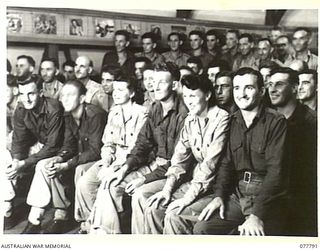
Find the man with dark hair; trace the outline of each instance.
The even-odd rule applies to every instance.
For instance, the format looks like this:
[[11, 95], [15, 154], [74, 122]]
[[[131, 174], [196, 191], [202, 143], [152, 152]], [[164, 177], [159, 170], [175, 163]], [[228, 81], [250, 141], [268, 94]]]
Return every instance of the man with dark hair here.
[[35, 68], [35, 63], [34, 59], [30, 56], [25, 55], [21, 55], [17, 57], [16, 70], [16, 74], [17, 78], [26, 78], [34, 72]]
[[233, 74], [229, 71], [220, 71], [215, 77], [215, 83], [214, 88], [215, 98], [216, 102], [219, 107], [224, 109], [230, 114], [232, 114], [238, 109], [234, 102], [233, 96], [232, 85]]
[[13, 203], [16, 195], [16, 189], [20, 179], [28, 173], [32, 173], [34, 165], [42, 159], [55, 155], [60, 147], [63, 139], [63, 109], [57, 100], [43, 97], [42, 90], [42, 84], [35, 75], [31, 75], [26, 80], [18, 82], [19, 98], [20, 101], [17, 106], [13, 116], [13, 128], [12, 145], [10, 151], [12, 159], [11, 163], [6, 166], [5, 171], [6, 178], [4, 183], [5, 187], [4, 193], [5, 205], [5, 230], [15, 225], [15, 219]]
[[228, 51], [223, 57], [229, 64], [231, 67], [233, 64], [235, 59], [238, 55], [239, 54], [238, 47], [238, 43], [239, 37], [240, 35], [238, 30], [228, 30], [226, 34], [226, 45], [228, 49]]
[[279, 37], [283, 35], [284, 35], [283, 29], [280, 27], [276, 26], [274, 27], [270, 30], [270, 32], [269, 37], [272, 44], [274, 44]]
[[168, 39], [168, 45], [171, 51], [165, 52], [161, 55], [164, 57], [165, 62], [172, 62], [176, 64], [176, 65], [180, 67], [187, 64], [187, 61], [190, 56], [187, 54], [181, 51], [181, 47], [183, 44], [183, 42], [181, 36], [178, 32], [171, 32], [168, 36], [167, 41]]
[[265, 107], [262, 103], [264, 88], [263, 78], [259, 72], [250, 68], [242, 68], [235, 73], [233, 80], [233, 91], [235, 103], [240, 108], [231, 116], [230, 129], [230, 134], [224, 156], [220, 164], [216, 181], [213, 189], [212, 200], [198, 217], [199, 221], [194, 228], [194, 234], [225, 234], [236, 233], [237, 228], [241, 235], [251, 236], [278, 235], [282, 233], [284, 221], [286, 194], [286, 167], [283, 163], [286, 134], [286, 121], [283, 116], [271, 109]]
[[171, 164], [165, 175], [166, 179], [151, 183], [141, 187], [137, 192], [141, 192], [139, 199], [134, 195], [133, 200], [136, 204], [136, 211], [140, 206], [144, 211], [145, 225], [146, 233], [161, 234], [188, 234], [192, 233], [192, 228], [197, 219], [197, 213], [205, 207], [208, 202], [197, 202], [198, 199], [211, 189], [219, 161], [227, 139], [229, 116], [227, 112], [214, 105], [213, 88], [206, 76], [188, 75], [182, 79], [184, 101], [188, 108], [189, 112], [182, 130], [171, 160]]
[[282, 67], [288, 67], [294, 59], [293, 54], [293, 49], [291, 46], [291, 42], [289, 37], [285, 35], [282, 35], [277, 38], [275, 42], [275, 62], [281, 66]]
[[203, 74], [204, 70], [204, 69], [201, 59], [199, 57], [191, 56], [187, 61], [187, 66], [192, 69], [193, 73], [200, 75]]
[[237, 71], [239, 69], [243, 67], [249, 67], [258, 70], [259, 65], [259, 61], [256, 57], [255, 59], [254, 50], [254, 40], [251, 34], [245, 33], [239, 37], [239, 49], [240, 53], [234, 61], [233, 67], [233, 71]]
[[67, 189], [74, 185], [72, 180], [74, 177], [76, 183], [84, 170], [100, 158], [101, 139], [103, 131], [107, 118], [106, 112], [93, 105], [85, 103], [86, 94], [87, 90], [81, 82], [77, 80], [70, 80], [64, 84], [61, 93], [61, 99], [65, 112], [64, 118], [65, 122], [65, 127], [64, 142], [57, 155], [49, 158], [43, 159], [37, 163], [35, 172], [27, 198], [27, 202], [31, 207], [28, 219], [28, 224], [22, 233], [26, 234], [39, 233], [41, 229], [41, 222], [43, 218], [46, 207], [51, 203], [55, 210], [54, 219], [42, 233], [55, 234], [64, 233], [68, 225], [68, 210], [71, 204], [70, 198], [67, 193]]
[[145, 69], [145, 68], [149, 68], [152, 67], [152, 63], [150, 59], [146, 57], [136, 57], [134, 61], [135, 72], [135, 76], [139, 83], [142, 85], [143, 77], [143, 73]]
[[259, 66], [262, 64], [272, 61], [272, 54], [274, 49], [272, 44], [270, 40], [271, 39], [266, 38], [262, 38], [258, 40], [258, 46], [257, 51], [259, 59]]
[[63, 75], [65, 78], [65, 82], [67, 82], [67, 81], [76, 79], [74, 71], [75, 62], [72, 60], [67, 60], [67, 61], [63, 63], [62, 68]]
[[207, 31], [205, 35], [206, 41], [206, 46], [209, 54], [210, 54], [215, 58], [220, 59], [221, 55], [221, 50], [220, 45], [221, 47], [220, 40], [220, 35], [217, 30], [211, 29]]
[[315, 111], [317, 111], [317, 86], [318, 76], [317, 71], [311, 69], [309, 70], [304, 70], [300, 72], [299, 73], [299, 82], [297, 95], [297, 99], [303, 104], [307, 106], [311, 109]]
[[105, 100], [107, 97], [102, 87], [102, 85], [90, 79], [90, 75], [93, 69], [93, 64], [91, 60], [86, 56], [80, 56], [76, 59], [75, 66], [75, 73], [76, 79], [83, 83], [84, 85], [87, 89], [86, 96], [86, 100], [85, 98], [86, 103], [90, 103], [98, 106], [106, 111], [108, 111], [108, 106]]
[[[103, 221], [97, 220], [101, 224], [94, 227], [108, 233], [121, 233], [123, 229], [120, 226], [122, 222], [121, 219], [127, 210], [127, 204], [123, 202], [126, 192], [130, 194], [134, 193], [137, 188], [146, 183], [163, 178], [172, 157], [175, 145], [187, 114], [186, 108], [177, 97], [173, 88], [173, 81], [179, 81], [180, 76], [178, 68], [175, 64], [170, 62], [158, 65], [155, 70], [154, 77], [155, 81], [154, 85], [156, 101], [153, 103], [146, 121], [138, 135], [135, 145], [131, 151], [127, 156], [126, 162], [117, 168], [114, 168], [107, 177], [104, 183], [105, 188], [104, 193], [105, 198], [104, 207], [101, 207], [102, 211], [95, 211], [105, 217]], [[112, 216], [105, 216], [107, 211], [115, 211]]]
[[308, 68], [311, 69], [317, 70], [318, 66], [318, 57], [309, 50], [309, 46], [311, 42], [312, 37], [312, 32], [307, 28], [303, 27], [300, 27], [296, 28], [293, 34], [292, 44], [295, 51], [294, 59], [299, 59], [304, 61], [308, 63]]
[[155, 100], [154, 85], [154, 67], [152, 66], [148, 67], [148, 65], [143, 72], [143, 85], [145, 90], [144, 95], [144, 99], [143, 106], [147, 107], [147, 108], [149, 111], [152, 106], [152, 104]]
[[58, 73], [58, 68], [56, 60], [52, 58], [44, 58], [41, 63], [40, 66], [40, 75], [43, 81], [43, 96], [55, 99], [59, 99], [59, 95], [63, 85], [57, 78]]
[[128, 49], [128, 48], [130, 44], [129, 34], [127, 31], [123, 30], [119, 30], [115, 32], [115, 33], [114, 39], [115, 51], [108, 52], [104, 55], [102, 63], [101, 68], [105, 65], [111, 65], [118, 66], [125, 72], [130, 75], [134, 75], [134, 56]]
[[189, 39], [191, 50], [189, 54], [193, 57], [198, 57], [201, 61], [204, 69], [206, 70], [209, 63], [211, 61], [215, 58], [214, 57], [203, 49], [204, 39], [204, 35], [201, 31], [197, 30], [194, 30], [189, 33]]
[[229, 71], [230, 69], [230, 67], [228, 63], [224, 60], [222, 60], [218, 59], [213, 61], [208, 64], [208, 71], [207, 69], [208, 78], [214, 86], [215, 84], [215, 79], [217, 74], [221, 71]]
[[298, 73], [289, 68], [279, 68], [271, 72], [271, 76], [269, 86], [269, 93], [272, 104], [278, 111], [286, 117], [288, 125], [288, 131], [287, 142], [285, 146], [288, 160], [289, 182], [289, 198], [288, 211], [282, 215], [286, 217], [287, 221], [286, 234], [297, 236], [317, 236], [317, 122], [316, 113], [308, 107], [299, 103], [296, 99], [297, 87], [299, 83]]
[[157, 52], [156, 53], [157, 41], [156, 35], [152, 32], [146, 32], [148, 33], [144, 33], [141, 38], [143, 50], [143, 52], [136, 53], [135, 56], [138, 57], [146, 57], [151, 61], [154, 66], [156, 66], [156, 65], [164, 62], [164, 57]]

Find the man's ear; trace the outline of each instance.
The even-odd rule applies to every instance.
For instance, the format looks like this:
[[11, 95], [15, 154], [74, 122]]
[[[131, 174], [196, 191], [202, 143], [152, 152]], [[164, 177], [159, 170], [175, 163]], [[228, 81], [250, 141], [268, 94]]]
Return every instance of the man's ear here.
[[155, 43], [153, 43], [153, 46], [152, 46], [154, 50], [157, 46], [157, 44]]
[[91, 74], [93, 70], [93, 67], [89, 66], [89, 70], [88, 73]]
[[43, 97], [44, 93], [43, 94], [43, 89], [39, 90], [39, 96], [42, 97]]
[[266, 89], [264, 86], [262, 88], [261, 86], [260, 93], [261, 97], [263, 97], [265, 95]]
[[200, 69], [198, 75], [201, 75], [203, 73], [203, 69]]
[[181, 46], [183, 45], [183, 41], [181, 39], [179, 42], [180, 47]]
[[181, 82], [177, 81], [173, 81], [172, 88], [175, 92], [178, 88], [179, 86], [179, 84]]
[[128, 47], [130, 45], [130, 41], [127, 41], [125, 45], [125, 47]]
[[19, 94], [19, 90], [18, 87], [12, 87], [12, 92], [14, 96], [17, 96]]
[[55, 76], [59, 75], [60, 71], [59, 69], [56, 69], [55, 74]]
[[85, 101], [86, 95], [80, 95], [79, 100], [80, 104], [83, 104]]
[[206, 95], [205, 99], [207, 100], [205, 101], [209, 101], [210, 97], [211, 99], [212, 93], [210, 90]]
[[292, 87], [292, 91], [294, 95], [296, 95], [298, 91], [298, 84], [294, 84]]
[[129, 98], [130, 97], [131, 100], [135, 95], [135, 91], [132, 91], [130, 94]]
[[29, 69], [32, 74], [35, 68], [33, 66], [29, 66]]

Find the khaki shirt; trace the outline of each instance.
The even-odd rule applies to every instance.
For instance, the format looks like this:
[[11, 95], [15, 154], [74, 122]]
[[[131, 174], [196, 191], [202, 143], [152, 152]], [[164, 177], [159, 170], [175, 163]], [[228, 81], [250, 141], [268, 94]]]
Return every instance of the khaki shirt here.
[[[310, 50], [308, 50], [307, 59], [306, 57], [303, 61], [307, 62], [309, 70], [310, 69], [317, 70], [318, 66], [318, 57], [314, 54], [312, 54]], [[295, 59], [301, 59], [296, 57], [298, 56], [295, 55], [294, 56]]]
[[191, 56], [187, 54], [182, 52], [179, 53], [177, 58], [174, 58], [173, 53], [172, 55], [171, 51], [167, 51], [169, 52], [165, 52], [161, 55], [164, 57], [165, 62], [171, 62], [175, 63], [178, 67], [185, 66], [187, 65], [187, 61], [190, 57]]
[[[189, 199], [193, 201], [199, 194], [206, 192], [210, 188], [215, 177], [216, 168], [225, 144], [227, 140], [227, 133], [229, 129], [229, 113], [217, 106], [215, 106], [209, 109], [207, 116], [205, 119], [205, 124], [200, 124], [199, 117], [189, 114], [185, 120], [184, 126], [181, 131], [179, 140], [175, 148], [174, 154], [171, 160], [171, 164], [165, 176], [174, 176], [176, 180], [180, 180], [186, 174], [192, 172], [192, 178], [191, 185], [185, 196], [189, 201]], [[196, 165], [193, 167], [192, 161], [193, 157], [196, 161]]]
[[145, 122], [148, 114], [146, 108], [133, 102], [131, 115], [129, 119], [125, 120], [122, 108], [120, 105], [116, 105], [111, 108], [108, 118], [107, 125], [106, 125], [102, 139], [103, 144], [104, 144], [101, 150], [101, 155], [102, 161], [111, 164], [123, 165], [126, 161], [126, 156], [131, 150], [135, 144], [138, 134], [141, 128]]
[[156, 52], [154, 52], [154, 54], [152, 58], [148, 57], [144, 52], [139, 52], [134, 55], [137, 57], [146, 57], [151, 60], [152, 64], [155, 66], [164, 62], [164, 57], [158, 53]]
[[58, 100], [59, 99], [59, 95], [61, 90], [63, 86], [63, 83], [62, 83], [56, 79], [56, 80], [52, 81], [54, 82], [48, 83], [43, 82], [43, 93], [45, 97], [53, 98]]

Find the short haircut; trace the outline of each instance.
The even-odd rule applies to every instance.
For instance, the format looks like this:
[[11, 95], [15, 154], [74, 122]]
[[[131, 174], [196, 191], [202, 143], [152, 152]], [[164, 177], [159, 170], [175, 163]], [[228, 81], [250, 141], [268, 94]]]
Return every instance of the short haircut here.
[[84, 95], [86, 95], [87, 90], [85, 86], [84, 87], [83, 83], [76, 79], [72, 80], [68, 80], [65, 84], [64, 82], [64, 86], [69, 85], [71, 85], [77, 88], [78, 90], [79, 96]]
[[127, 84], [127, 88], [132, 92], [136, 92], [137, 86], [137, 82], [134, 78], [123, 71], [120, 71], [120, 72], [115, 79], [114, 82], [120, 81], [122, 82], [126, 82]]
[[167, 36], [167, 40], [169, 41], [171, 36], [175, 35], [176, 36], [177, 36], [180, 41], [182, 41], [182, 37], [181, 37], [180, 33], [176, 32], [172, 32]]
[[193, 56], [189, 58], [188, 57], [187, 64], [189, 63], [193, 63], [198, 65], [196, 66], [200, 69], [203, 69], [203, 65], [201, 59], [199, 57]]
[[102, 73], [106, 73], [106, 72], [114, 76], [115, 80], [117, 78], [120, 73], [121, 69], [119, 66], [115, 65], [104, 65], [101, 70], [101, 76], [102, 74]]
[[134, 59], [134, 63], [140, 62], [144, 62], [146, 65], [146, 67], [152, 65], [152, 63], [150, 59], [146, 57], [137, 57]]
[[35, 60], [30, 56], [25, 55], [21, 55], [17, 57], [17, 60], [22, 59], [26, 59], [31, 66], [35, 67]]
[[263, 61], [259, 67], [259, 71], [264, 68], [268, 68], [272, 70], [277, 68], [278, 66], [279, 68], [279, 65], [273, 61], [265, 61], [264, 63]]
[[27, 74], [29, 75], [18, 77], [17, 80], [17, 84], [20, 85], [26, 85], [31, 83], [35, 83], [39, 92], [40, 91], [43, 89], [43, 82], [41, 78], [37, 75], [31, 74]]
[[270, 39], [268, 38], [261, 38], [258, 40], [258, 44], [260, 42], [268, 42], [271, 47], [273, 46], [273, 45]]
[[213, 35], [217, 38], [215, 39], [220, 39], [220, 35], [218, 31], [213, 29], [211, 29], [207, 31], [205, 35], [206, 37], [209, 36]]
[[10, 62], [7, 58], [7, 72], [11, 73], [12, 69], [12, 67]]
[[115, 36], [120, 35], [121, 35], [125, 37], [126, 41], [129, 41], [130, 40], [130, 36], [129, 32], [128, 32], [125, 30], [118, 30], [115, 32]]
[[212, 68], [219, 67], [220, 69], [220, 71], [227, 71], [231, 70], [229, 63], [227, 61], [220, 59], [216, 59], [218, 60], [214, 60], [210, 62], [209, 63], [207, 68], [209, 68], [207, 69]]
[[226, 32], [228, 33], [232, 33], [236, 35], [237, 39], [239, 39], [240, 35], [240, 34], [239, 30], [233, 29], [231, 29]]
[[53, 63], [53, 64], [56, 68], [60, 68], [59, 67], [57, 60], [54, 58], [44, 58], [41, 60], [40, 67], [41, 65], [44, 61], [48, 61]]
[[62, 66], [63, 69], [66, 65], [67, 66], [74, 67], [75, 66], [75, 62], [72, 60], [68, 60], [64, 62]]
[[222, 77], [226, 77], [230, 78], [232, 84], [233, 76], [234, 78], [234, 73], [231, 71], [221, 71], [217, 73], [215, 77], [215, 81], [218, 81], [216, 80]]
[[298, 73], [298, 75], [305, 74], [311, 74], [314, 80], [316, 86], [318, 82], [318, 74], [316, 70], [310, 69], [305, 69]]
[[192, 35], [198, 35], [203, 41], [204, 39], [204, 35], [202, 31], [198, 30], [193, 30], [189, 33], [189, 37]]
[[312, 33], [310, 29], [306, 27], [298, 27], [294, 30], [293, 34], [299, 31], [305, 31], [307, 33], [308, 37], [310, 37]]
[[141, 38], [141, 40], [149, 38], [150, 39], [151, 39], [153, 43], [156, 43], [157, 42], [157, 38], [155, 34], [156, 33], [151, 32], [147, 32], [143, 34]]
[[155, 71], [160, 72], [158, 71], [162, 71], [169, 72], [170, 73], [173, 80], [174, 81], [179, 81], [180, 77], [180, 72], [178, 67], [175, 63], [171, 62], [164, 62], [166, 63], [161, 63], [156, 65], [155, 67]]
[[244, 33], [240, 35], [239, 40], [243, 38], [247, 38], [250, 43], [253, 43], [254, 41], [253, 36], [251, 34], [247, 33]]
[[264, 85], [264, 81], [262, 76], [260, 72], [251, 68], [247, 67], [242, 67], [244, 68], [241, 68], [237, 71], [235, 73], [233, 79], [237, 76], [242, 76], [248, 74], [256, 76], [257, 80], [256, 82], [257, 82], [258, 89], [261, 89]]
[[279, 36], [276, 40], [277, 41], [280, 39], [286, 38], [290, 44], [291, 42], [291, 40], [289, 36], [287, 35], [283, 35]]
[[281, 67], [277, 68], [271, 71], [271, 75], [273, 75], [277, 73], [289, 74], [287, 75], [289, 75], [289, 79], [288, 79], [290, 84], [293, 85], [299, 84], [299, 81], [298, 72], [290, 68], [286, 67]]

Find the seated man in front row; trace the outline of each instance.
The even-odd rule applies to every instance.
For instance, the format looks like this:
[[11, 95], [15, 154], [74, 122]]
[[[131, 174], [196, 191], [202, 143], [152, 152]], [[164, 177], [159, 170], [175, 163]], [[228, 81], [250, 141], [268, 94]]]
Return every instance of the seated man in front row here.
[[262, 76], [259, 72], [249, 68], [241, 68], [236, 73], [233, 80], [233, 87], [234, 99], [239, 109], [231, 116], [230, 135], [225, 154], [218, 171], [218, 176], [211, 196], [213, 199], [201, 213], [197, 219], [201, 220], [195, 224], [193, 234], [212, 234], [217, 235], [234, 233], [238, 229], [241, 235], [253, 236], [270, 235], [279, 235], [283, 234], [286, 210], [287, 188], [287, 170], [283, 161], [284, 155], [287, 126], [285, 117], [277, 112], [264, 106], [262, 100], [265, 90]]
[[61, 99], [65, 112], [65, 132], [63, 145], [56, 156], [44, 159], [38, 162], [28, 195], [27, 202], [31, 207], [28, 219], [28, 224], [22, 233], [26, 234], [39, 233], [41, 230], [41, 223], [46, 207], [51, 203], [55, 210], [54, 219], [44, 231], [44, 233], [64, 233], [68, 222], [68, 209], [71, 203], [65, 190], [73, 184], [73, 176], [75, 184], [84, 171], [93, 165], [93, 162], [99, 160], [100, 156], [100, 151], [102, 144], [101, 140], [107, 117], [106, 112], [95, 105], [85, 103], [86, 93], [87, 90], [82, 83], [77, 80], [71, 80], [64, 84], [61, 93]]
[[178, 81], [180, 76], [179, 69], [175, 64], [170, 62], [159, 65], [155, 70], [154, 77], [155, 81], [154, 85], [156, 101], [153, 103], [145, 123], [138, 135], [135, 146], [127, 157], [126, 162], [118, 168], [115, 168], [113, 173], [110, 174], [102, 184], [105, 188], [104, 193], [105, 197], [103, 202], [98, 202], [98, 197], [96, 203], [104, 205], [95, 207], [94, 221], [100, 223], [94, 223], [94, 230], [117, 234], [122, 233], [121, 222], [121, 217], [126, 210], [122, 201], [126, 192], [131, 193], [138, 187], [145, 183], [164, 178], [164, 174], [170, 164], [170, 160], [173, 154], [174, 148], [188, 110], [177, 96], [174, 89], [174, 81]]
[[29, 75], [18, 78], [19, 101], [13, 115], [13, 132], [11, 150], [10, 148], [11, 158], [8, 151], [8, 163], [5, 170], [5, 178], [3, 182], [4, 186], [4, 197], [5, 201], [4, 205], [5, 211], [4, 225], [5, 229], [10, 229], [17, 223], [16, 219], [15, 210], [13, 205], [16, 195], [16, 191], [20, 180], [29, 173], [30, 175], [34, 171], [33, 167], [39, 160], [50, 157], [56, 154], [60, 147], [63, 139], [63, 109], [57, 100], [55, 100], [43, 97], [42, 89], [42, 85], [37, 76], [33, 75]]

